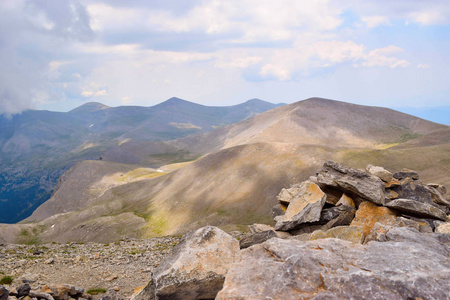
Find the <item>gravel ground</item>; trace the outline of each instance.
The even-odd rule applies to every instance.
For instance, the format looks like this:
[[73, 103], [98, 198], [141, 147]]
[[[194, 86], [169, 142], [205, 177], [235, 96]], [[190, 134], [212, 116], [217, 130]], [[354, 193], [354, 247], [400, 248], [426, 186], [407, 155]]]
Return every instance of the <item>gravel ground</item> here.
[[[4, 276], [12, 276], [14, 280], [11, 285], [4, 285], [10, 290], [17, 288], [25, 281], [30, 283], [32, 290], [40, 290], [44, 285], [65, 284], [83, 288], [87, 291], [92, 288], [115, 289], [120, 298], [128, 299], [136, 288], [147, 284], [150, 279], [152, 271], [164, 257], [170, 254], [172, 249], [179, 241], [181, 237], [173, 237], [172, 236], [141, 240], [129, 239], [109, 244], [90, 243], [86, 244], [73, 243], [65, 244], [27, 245], [0, 245], [0, 279]], [[92, 298], [100, 298], [101, 294]]]

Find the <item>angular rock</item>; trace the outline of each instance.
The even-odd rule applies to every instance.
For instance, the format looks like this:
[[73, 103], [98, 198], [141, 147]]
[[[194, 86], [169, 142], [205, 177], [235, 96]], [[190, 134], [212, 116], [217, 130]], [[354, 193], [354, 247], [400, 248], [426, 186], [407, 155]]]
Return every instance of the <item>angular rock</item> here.
[[262, 243], [272, 238], [277, 237], [277, 234], [272, 230], [266, 230], [268, 231], [259, 232], [245, 237], [240, 240], [239, 243], [240, 249], [248, 248], [249, 247], [253, 245]]
[[419, 178], [419, 176], [417, 172], [416, 171], [404, 168], [402, 171], [394, 173], [393, 176], [396, 179], [401, 180], [406, 178], [410, 178], [414, 180], [418, 180]]
[[445, 186], [439, 184], [433, 183], [428, 183], [427, 186], [434, 188], [442, 195], [445, 195], [447, 192], [447, 190]]
[[8, 300], [9, 294], [9, 290], [5, 287], [0, 285], [0, 300]]
[[24, 284], [18, 287], [17, 292], [17, 297], [19, 298], [23, 297], [28, 296], [29, 293], [31, 289], [31, 286], [27, 283]]
[[292, 185], [289, 189], [283, 188], [279, 194], [276, 198], [280, 203], [280, 204], [288, 206], [293, 199], [300, 193], [300, 185], [298, 184]]
[[335, 218], [327, 222], [323, 227], [323, 229], [328, 229], [339, 226], [350, 225], [353, 220], [355, 216], [355, 209], [349, 206], [339, 206], [340, 210], [340, 214]]
[[[399, 194], [396, 192], [390, 189], [386, 189], [385, 192], [385, 196], [387, 200], [393, 200], [399, 197]], [[386, 201], [386, 203], [388, 202], [390, 201]]]
[[305, 181], [300, 185], [301, 191], [291, 202], [283, 216], [279, 216], [275, 218], [276, 223], [275, 228], [276, 230], [287, 231], [296, 229], [303, 223], [309, 223], [319, 221], [322, 208], [326, 200], [326, 196], [317, 185], [309, 181]]
[[425, 202], [433, 205], [431, 194], [420, 181], [414, 180], [410, 178], [405, 178], [400, 181], [400, 185], [390, 189], [398, 194], [398, 198], [415, 200], [421, 202]]
[[449, 248], [439, 240], [445, 237], [431, 236], [420, 238], [423, 234], [416, 232], [404, 232], [409, 230], [402, 228], [393, 228], [394, 234], [388, 233], [389, 238], [396, 239], [395, 234], [400, 237], [394, 242], [372, 242], [367, 245], [356, 245], [346, 241], [331, 238], [305, 242], [293, 240], [273, 239], [242, 251], [241, 259], [231, 267], [226, 277], [224, 287], [217, 296], [218, 300], [233, 299], [356, 299], [447, 299], [450, 292], [448, 281], [450, 276]]
[[370, 232], [367, 236], [364, 242], [367, 243], [372, 240], [381, 241], [378, 236], [385, 233], [385, 228], [405, 227], [412, 228], [420, 232], [432, 233], [432, 230], [428, 223], [416, 221], [402, 217], [387, 216], [387, 217], [382, 218], [376, 223], [375, 223]]
[[435, 232], [440, 233], [450, 234], [450, 222], [446, 222], [444, 223], [443, 223], [436, 227]]
[[364, 241], [364, 235], [362, 227], [339, 226], [326, 230], [327, 231], [321, 230], [317, 230], [309, 234], [304, 234], [297, 236], [291, 238], [294, 239], [304, 241], [315, 240], [320, 239], [331, 238], [335, 238], [348, 241], [357, 244], [362, 244]]
[[145, 286], [141, 286], [143, 287], [136, 288], [133, 294], [130, 299], [131, 300], [154, 300], [155, 298], [155, 290], [154, 285], [152, 280]]
[[154, 285], [155, 291], [155, 298], [160, 299], [213, 299], [222, 287], [224, 279], [229, 267], [235, 260], [239, 253], [239, 245], [238, 241], [217, 227], [207, 226], [194, 231], [192, 231], [184, 236], [180, 243], [173, 250], [172, 255], [168, 257], [161, 262], [153, 273], [152, 280], [149, 284]]
[[399, 186], [400, 185], [400, 181], [397, 179], [393, 178], [390, 182], [385, 182], [385, 188], [390, 188], [395, 186]]
[[362, 203], [361, 204], [356, 212], [355, 217], [349, 226], [358, 226], [363, 228], [364, 235], [367, 236], [370, 232], [375, 223], [386, 216], [396, 216], [395, 212], [385, 207], [379, 207], [371, 202], [367, 201]]
[[41, 292], [30, 291], [29, 293], [29, 297], [33, 298], [49, 300], [55, 300], [51, 295], [47, 293]]
[[276, 233], [277, 237], [282, 238], [287, 238], [291, 236], [291, 234], [287, 232], [280, 231], [276, 231], [272, 226], [264, 224], [253, 224], [248, 226], [249, 228], [249, 232], [252, 234], [265, 231], [272, 230]]
[[396, 199], [386, 204], [387, 207], [391, 208], [406, 214], [419, 217], [430, 218], [446, 221], [447, 217], [444, 211], [427, 203], [423, 203], [416, 201], [408, 199]]
[[271, 216], [274, 220], [277, 216], [281, 216], [285, 214], [287, 207], [283, 205], [279, 204], [277, 204], [272, 208], [271, 212]]
[[327, 161], [317, 175], [318, 181], [321, 185], [337, 188], [346, 193], [358, 196], [366, 200], [379, 204], [384, 204], [384, 190], [385, 186], [382, 180], [375, 176], [369, 174], [369, 173], [361, 171], [357, 169], [344, 166], [334, 162]]
[[354, 202], [352, 198], [345, 194], [344, 193], [336, 204], [336, 206], [340, 206], [342, 205], [349, 206], [353, 208], [355, 208], [355, 206]]
[[385, 182], [390, 182], [393, 178], [393, 174], [382, 167], [376, 166], [370, 164], [366, 167], [366, 171], [370, 174], [376, 176]]
[[434, 203], [448, 207], [450, 207], [450, 201], [445, 198], [444, 197], [439, 191], [438, 189], [428, 185], [424, 186], [424, 187], [431, 195], [431, 199]]

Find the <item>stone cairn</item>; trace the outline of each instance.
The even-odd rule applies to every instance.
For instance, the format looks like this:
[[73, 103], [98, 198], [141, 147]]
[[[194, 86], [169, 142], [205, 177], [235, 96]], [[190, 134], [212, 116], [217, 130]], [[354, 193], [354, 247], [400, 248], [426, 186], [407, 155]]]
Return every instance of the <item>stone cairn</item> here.
[[136, 290], [131, 300], [166, 299], [287, 299], [447, 299], [450, 294], [448, 282], [450, 275], [450, 223], [447, 215], [450, 211], [450, 201], [444, 197], [446, 190], [444, 186], [437, 184], [422, 184], [416, 171], [406, 169], [393, 174], [383, 168], [370, 165], [364, 171], [348, 167], [329, 161], [309, 180], [282, 190], [277, 197], [279, 203], [271, 210], [276, 225], [254, 224], [249, 226], [250, 234], [238, 241], [218, 228], [209, 226], [188, 233], [174, 249], [172, 256], [168, 257], [156, 268], [148, 285]]

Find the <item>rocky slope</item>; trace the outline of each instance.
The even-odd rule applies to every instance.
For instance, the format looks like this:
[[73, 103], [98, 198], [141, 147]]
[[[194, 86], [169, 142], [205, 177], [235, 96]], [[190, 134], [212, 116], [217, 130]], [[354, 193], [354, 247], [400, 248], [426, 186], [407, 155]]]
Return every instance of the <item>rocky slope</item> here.
[[[26, 111], [19, 115], [14, 115], [10, 119], [0, 115], [0, 198], [0, 222], [17, 222], [27, 217], [50, 196], [59, 176], [76, 163], [83, 160], [101, 158], [104, 152], [125, 142], [170, 140], [191, 134], [208, 132], [218, 127], [237, 122], [278, 106], [261, 100], [253, 99], [239, 105], [224, 107], [208, 107], [176, 98], [172, 98], [153, 107], [108, 107], [99, 103], [89, 103], [66, 113], [43, 111]], [[163, 161], [168, 162], [193, 158], [182, 151], [175, 156], [166, 157]], [[153, 154], [162, 154], [163, 158], [167, 150], [153, 151]], [[154, 160], [161, 162], [161, 155]], [[125, 159], [126, 164], [135, 162]]]
[[[167, 175], [150, 178], [154, 175], [138, 177], [133, 182], [119, 181], [99, 193], [90, 194], [94, 186], [102, 186], [101, 179], [108, 181], [114, 177], [100, 172], [90, 180], [82, 178], [84, 174], [94, 174], [100, 168], [109, 169], [107, 161], [99, 161], [92, 165], [87, 164], [77, 172], [68, 173], [54, 197], [38, 211], [50, 211], [57, 214], [51, 217], [45, 214], [33, 219], [41, 222], [2, 227], [0, 238], [7, 242], [54, 241], [96, 241], [109, 242], [125, 237], [148, 237], [169, 234], [181, 234], [198, 227], [209, 224], [226, 228], [238, 228], [256, 222], [274, 222], [267, 218], [271, 208], [276, 202], [275, 197], [281, 189], [308, 178], [309, 174], [320, 167], [322, 162], [330, 159], [354, 167], [363, 168], [368, 164], [383, 165], [392, 172], [406, 166], [420, 172], [424, 181], [450, 185], [450, 144], [447, 138], [448, 127], [419, 119], [386, 109], [361, 106], [321, 99], [310, 99], [263, 113], [249, 120], [214, 131], [206, 144], [201, 144], [206, 135], [191, 137], [164, 143], [159, 150], [164, 151], [166, 146], [180, 152], [182, 144], [188, 147], [198, 144], [210, 149], [220, 148], [227, 144], [240, 144], [213, 152], [182, 168]], [[135, 153], [150, 153], [144, 144], [128, 142], [121, 145], [124, 157], [141, 157]], [[78, 204], [69, 210], [72, 191], [89, 189], [74, 198]], [[121, 174], [139, 172], [139, 165], [124, 170]], [[91, 182], [92, 186], [78, 186], [76, 182]], [[252, 143], [263, 137], [272, 141]], [[334, 133], [334, 139], [325, 133], [327, 129]], [[297, 131], [308, 135], [293, 134]]]

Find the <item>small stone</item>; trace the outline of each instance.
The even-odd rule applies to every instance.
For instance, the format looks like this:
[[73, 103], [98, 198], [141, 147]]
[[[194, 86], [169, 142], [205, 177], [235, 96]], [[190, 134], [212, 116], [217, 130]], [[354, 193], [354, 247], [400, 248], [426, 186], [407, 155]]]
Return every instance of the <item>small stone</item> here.
[[393, 176], [395, 178], [399, 180], [405, 179], [406, 178], [410, 178], [414, 180], [418, 180], [419, 178], [419, 176], [417, 172], [416, 171], [404, 168], [402, 171], [394, 173]]
[[385, 193], [386, 199], [391, 200], [395, 199], [399, 197], [399, 194], [396, 192], [390, 189], [386, 189]]
[[268, 231], [258, 232], [253, 234], [245, 237], [243, 238], [239, 241], [240, 249], [248, 248], [249, 247], [253, 245], [262, 243], [272, 238], [277, 237], [277, 234], [272, 230], [266, 230]]
[[337, 203], [336, 202], [336, 206], [339, 206], [344, 205], [349, 206], [355, 208], [355, 205], [353, 199], [344, 193]]
[[376, 176], [385, 182], [389, 182], [392, 180], [393, 176], [394, 175], [390, 172], [381, 167], [377, 166], [374, 166], [370, 164], [366, 167], [366, 171], [372, 175]]
[[0, 300], [8, 300], [9, 294], [9, 290], [5, 287], [1, 285], [0, 286]]
[[46, 264], [53, 264], [55, 262], [54, 258], [50, 258], [46, 260], [43, 262]]
[[277, 204], [272, 208], [271, 212], [271, 216], [274, 220], [277, 216], [281, 216], [284, 215], [287, 208], [287, 206], [279, 204]]
[[113, 290], [117, 292], [121, 290], [120, 289], [118, 286], [114, 286], [113, 289]]
[[279, 202], [280, 204], [288, 206], [293, 199], [300, 193], [300, 185], [298, 184], [292, 185], [289, 189], [283, 188], [279, 194], [276, 198]]
[[30, 285], [27, 283], [24, 284], [18, 287], [17, 292], [19, 298], [21, 297], [28, 296], [29, 293], [31, 289]]
[[105, 280], [109, 282], [110, 282], [117, 279], [118, 277], [118, 275], [114, 275], [107, 277]]

